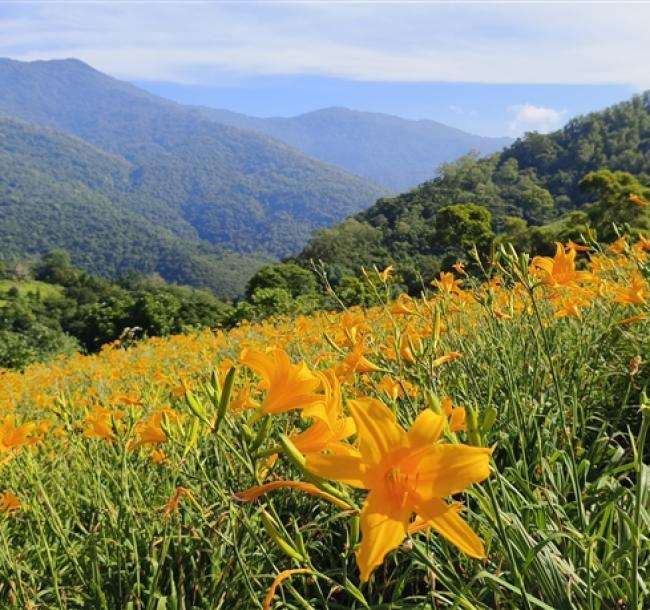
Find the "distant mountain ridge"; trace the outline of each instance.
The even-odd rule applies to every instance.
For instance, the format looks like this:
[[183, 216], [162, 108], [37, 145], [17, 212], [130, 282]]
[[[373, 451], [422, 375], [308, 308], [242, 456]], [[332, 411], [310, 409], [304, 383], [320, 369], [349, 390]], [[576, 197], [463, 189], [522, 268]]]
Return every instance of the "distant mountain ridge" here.
[[[79, 266], [102, 277], [116, 277], [134, 271], [157, 273], [171, 281], [207, 287], [220, 294], [233, 295], [242, 293], [247, 277], [269, 258], [230, 252], [221, 247], [199, 239], [195, 230], [179, 216], [165, 215], [165, 208], [156, 208], [156, 203], [133, 190], [130, 182], [132, 166], [122, 158], [103, 151], [75, 137], [39, 125], [0, 116], [0, 258], [8, 262], [59, 248], [67, 250]], [[146, 218], [157, 213], [161, 214], [158, 221]]]
[[[105, 222], [119, 211], [123, 222], [106, 227], [106, 232], [120, 233], [127, 217], [154, 241], [156, 233], [173, 240], [188, 240], [188, 251], [201, 252], [201, 257], [226, 249], [263, 258], [285, 256], [300, 250], [315, 229], [329, 225], [372, 204], [386, 189], [331, 165], [321, 163], [277, 140], [211, 121], [196, 110], [163, 99], [101, 73], [77, 60], [36, 61], [28, 63], [0, 58], [0, 116], [28, 122], [31, 126], [3, 123], [1, 128], [14, 132], [12, 137], [1, 137], [5, 164], [13, 164], [13, 174], [19, 171], [22, 181], [31, 175], [39, 186], [42, 206], [61, 206], [62, 215], [43, 210], [43, 218], [48, 217], [48, 226], [39, 226], [38, 215], [29, 216], [42, 246], [61, 246], [66, 224], [56, 224], [72, 210], [64, 207], [86, 188], [95, 194], [86, 193], [76, 204], [83, 207], [94, 201], [95, 212], [101, 209]], [[197, 279], [174, 263], [173, 255], [164, 262], [154, 260], [150, 265], [168, 280], [196, 283]], [[135, 262], [132, 251], [105, 253], [112, 261], [110, 267], [122, 270]], [[58, 143], [68, 150], [63, 157], [75, 149], [80, 156], [75, 162], [68, 159], [64, 176], [57, 176]], [[22, 150], [20, 159], [11, 159], [15, 154], [15, 130], [25, 128], [32, 150]], [[83, 246], [68, 243], [75, 264], [84, 265], [91, 253], [81, 251]], [[24, 201], [33, 185], [11, 184], [13, 201]], [[13, 219], [20, 225], [26, 220], [28, 207], [12, 206]], [[12, 256], [20, 252], [21, 236], [13, 236]], [[92, 158], [100, 164], [89, 173], [81, 170]], [[0, 221], [7, 221], [8, 208], [0, 199]], [[55, 130], [57, 134], [39, 132], [38, 124]], [[6, 256], [10, 245], [0, 243], [0, 256]], [[199, 285], [220, 285], [218, 276]], [[46, 196], [48, 189], [63, 199]], [[218, 275], [220, 266], [209, 265]], [[96, 268], [83, 267], [101, 274]], [[13, 148], [6, 143], [13, 138]], [[103, 198], [100, 206], [95, 196]]]
[[134, 184], [177, 210], [196, 228], [202, 238], [239, 251], [259, 251], [278, 256], [291, 253], [307, 240], [313, 230], [367, 207], [385, 191], [337, 168], [320, 164], [279, 142], [209, 121], [193, 110], [155, 96], [130, 85], [107, 76], [76, 60], [25, 63], [3, 60], [0, 65], [0, 111], [26, 120], [44, 124], [76, 135], [100, 148], [119, 154], [136, 166], [133, 176]]
[[410, 120], [386, 114], [357, 111], [341, 107], [330, 107], [289, 118], [278, 117], [264, 118], [253, 117], [225, 110], [200, 107], [199, 111], [205, 116], [220, 123], [265, 134], [283, 141], [317, 159], [337, 165], [351, 172], [396, 191], [405, 191], [432, 178], [441, 163], [449, 162], [472, 151], [483, 155], [495, 152], [512, 143], [512, 139], [506, 137], [496, 138], [477, 136], [432, 120]]

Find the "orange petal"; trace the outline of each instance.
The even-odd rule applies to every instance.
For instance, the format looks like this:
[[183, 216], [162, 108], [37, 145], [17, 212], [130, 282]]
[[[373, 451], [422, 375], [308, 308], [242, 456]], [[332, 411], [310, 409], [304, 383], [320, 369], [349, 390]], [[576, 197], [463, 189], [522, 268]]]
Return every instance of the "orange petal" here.
[[430, 409], [424, 409], [416, 418], [408, 432], [408, 438], [411, 448], [415, 449], [433, 445], [440, 437], [444, 428], [445, 420], [443, 416], [437, 414]]
[[262, 377], [268, 383], [270, 380], [270, 374], [274, 367], [274, 362], [271, 356], [262, 352], [254, 350], [244, 349], [241, 354], [240, 361], [246, 366]]
[[327, 409], [327, 406], [321, 397], [318, 402], [315, 402], [302, 409], [301, 416], [306, 419], [314, 419], [323, 422], [329, 426], [331, 419]]
[[303, 568], [298, 569], [291, 569], [283, 571], [275, 578], [264, 600], [262, 610], [269, 610], [274, 596], [279, 585], [285, 580], [291, 576], [297, 574], [312, 574], [311, 570]]
[[417, 493], [423, 498], [429, 499], [434, 497], [439, 498], [451, 495], [460, 492], [473, 483], [479, 482], [490, 476], [489, 461], [491, 449], [458, 444], [437, 444], [419, 461], [418, 468]]
[[332, 480], [336, 480], [351, 486], [363, 489], [367, 489], [368, 485], [366, 481], [366, 471], [361, 457], [356, 450], [347, 454], [342, 454], [338, 452], [335, 454], [311, 454], [307, 456], [305, 467], [311, 472], [321, 477]]
[[441, 499], [433, 499], [424, 506], [417, 508], [425, 522], [429, 525], [446, 539], [466, 554], [480, 560], [486, 556], [482, 542], [460, 515], [460, 505], [447, 505]]
[[323, 491], [314, 485], [300, 481], [281, 480], [275, 481], [234, 494], [235, 498], [242, 501], [251, 501], [255, 500], [267, 492], [283, 488], [298, 489], [312, 495], [321, 497], [343, 509], [350, 509], [349, 505], [333, 495]]
[[373, 570], [382, 563], [386, 555], [399, 546], [406, 536], [409, 516], [410, 516], [410, 507], [397, 507], [376, 491], [371, 491], [361, 512], [360, 519], [362, 538], [357, 554], [357, 562], [360, 569], [362, 581], [367, 581]]
[[450, 430], [453, 432], [465, 431], [467, 429], [466, 424], [466, 410], [462, 407], [457, 407], [452, 410], [450, 421]]
[[334, 430], [335, 434], [338, 439], [345, 439], [355, 434], [356, 432], [356, 426], [352, 417], [346, 417], [337, 421]]
[[328, 444], [332, 439], [332, 432], [327, 424], [320, 420], [316, 420], [310, 427], [296, 435], [292, 435], [290, 439], [299, 451], [304, 454], [320, 452], [326, 448]]
[[365, 398], [357, 400], [350, 400], [348, 404], [350, 412], [356, 424], [360, 451], [365, 461], [374, 464], [380, 463], [383, 457], [392, 451], [398, 446], [406, 446], [408, 441], [407, 433], [397, 424], [395, 416], [391, 410], [379, 400], [370, 398]]
[[454, 359], [461, 358], [464, 354], [457, 352], [450, 352], [440, 357], [433, 360], [431, 364], [434, 368], [439, 366], [449, 361]]

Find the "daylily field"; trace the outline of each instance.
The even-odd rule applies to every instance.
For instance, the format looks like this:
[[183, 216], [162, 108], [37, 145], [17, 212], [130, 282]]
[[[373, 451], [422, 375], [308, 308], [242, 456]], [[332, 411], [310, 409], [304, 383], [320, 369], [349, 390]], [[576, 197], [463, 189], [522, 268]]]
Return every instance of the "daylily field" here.
[[503, 248], [489, 266], [468, 275], [462, 265], [442, 275], [419, 299], [398, 293], [399, 268], [365, 272], [377, 305], [243, 325], [232, 330], [148, 340], [132, 346], [108, 345], [96, 356], [79, 356], [30, 367], [23, 372], [0, 371], [0, 609], [80, 608], [148, 610], [285, 608], [290, 609], [640, 609], [650, 607], [649, 474], [646, 442], [650, 412], [644, 389], [650, 380], [650, 240], [623, 238], [611, 245], [557, 244], [555, 256], [529, 258]]

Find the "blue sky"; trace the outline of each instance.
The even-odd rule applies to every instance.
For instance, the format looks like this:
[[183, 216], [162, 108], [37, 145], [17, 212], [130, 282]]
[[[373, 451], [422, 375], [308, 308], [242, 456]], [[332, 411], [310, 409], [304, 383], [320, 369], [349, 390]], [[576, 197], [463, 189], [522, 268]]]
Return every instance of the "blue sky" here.
[[528, 130], [546, 131], [557, 128], [573, 116], [601, 108], [650, 87], [650, 71], [646, 66], [650, 4], [635, 2], [457, 2], [333, 0], [327, 2], [262, 0], [258, 1], [80, 1], [0, 2], [0, 56], [26, 60], [76, 57], [105, 72], [181, 102], [211, 105], [261, 116], [288, 116], [327, 106], [342, 106], [442, 121], [484, 135], [518, 135]]

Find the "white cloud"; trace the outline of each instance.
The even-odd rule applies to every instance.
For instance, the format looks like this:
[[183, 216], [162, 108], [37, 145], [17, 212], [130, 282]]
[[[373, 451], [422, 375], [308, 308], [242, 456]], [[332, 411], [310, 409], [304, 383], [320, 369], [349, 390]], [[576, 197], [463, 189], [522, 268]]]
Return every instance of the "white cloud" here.
[[527, 104], [509, 106], [508, 111], [514, 116], [508, 123], [508, 130], [511, 135], [515, 136], [519, 136], [526, 132], [535, 131], [542, 133], [546, 133], [557, 129], [563, 125], [567, 114], [566, 110], [559, 110]]
[[114, 2], [62, 3], [52, 2], [0, 5], [0, 55], [24, 59], [77, 57], [119, 77], [138, 80], [169, 80], [207, 84], [229, 75], [307, 74], [376, 81], [435, 81], [493, 83], [620, 84], [641, 88], [650, 86], [650, 73], [645, 62], [647, 41], [646, 24], [650, 22], [650, 4], [626, 4], [624, 10], [615, 11], [608, 4], [568, 3], [538, 4], [518, 3], [421, 4], [332, 2], [293, 4], [268, 2], [226, 3], [182, 3]]
[[448, 104], [448, 108], [452, 113], [460, 115], [466, 115], [470, 117], [477, 117], [479, 113], [475, 110], [467, 110], [460, 106], [453, 104]]

